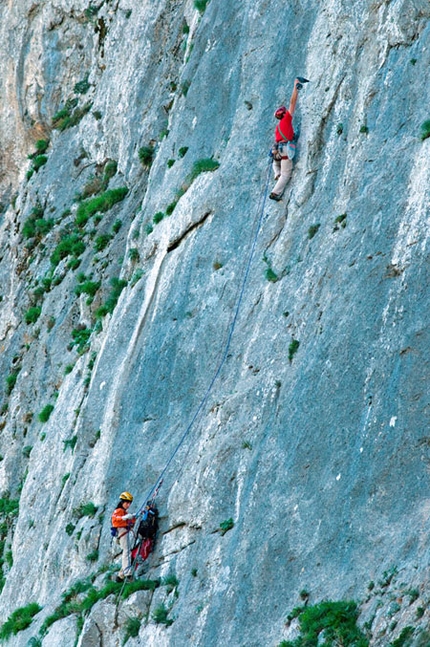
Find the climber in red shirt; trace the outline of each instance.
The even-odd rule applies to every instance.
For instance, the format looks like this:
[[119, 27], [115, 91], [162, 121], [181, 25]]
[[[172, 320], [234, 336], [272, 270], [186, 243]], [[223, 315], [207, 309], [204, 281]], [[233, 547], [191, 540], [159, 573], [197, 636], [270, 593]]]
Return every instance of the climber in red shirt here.
[[276, 111], [274, 117], [280, 120], [275, 129], [275, 143], [272, 148], [273, 162], [273, 167], [276, 183], [272, 191], [269, 196], [269, 198], [277, 201], [281, 200], [285, 187], [291, 176], [292, 170], [292, 155], [288, 156], [288, 144], [294, 140], [294, 132], [292, 122], [298, 96], [298, 91], [302, 88], [302, 83], [308, 80], [296, 78], [288, 109], [284, 106], [279, 107]]

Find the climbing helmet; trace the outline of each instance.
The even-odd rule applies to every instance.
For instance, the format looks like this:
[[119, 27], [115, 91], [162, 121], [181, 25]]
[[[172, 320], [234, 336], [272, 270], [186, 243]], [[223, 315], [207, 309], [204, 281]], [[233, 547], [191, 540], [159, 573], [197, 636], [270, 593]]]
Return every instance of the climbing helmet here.
[[122, 492], [124, 493], [121, 493], [119, 498], [123, 501], [127, 501], [131, 502], [133, 501], [133, 497], [131, 493], [127, 492]]
[[288, 109], [284, 106], [281, 106], [275, 111], [274, 115], [276, 119], [282, 119], [285, 114], [286, 114], [287, 110]]

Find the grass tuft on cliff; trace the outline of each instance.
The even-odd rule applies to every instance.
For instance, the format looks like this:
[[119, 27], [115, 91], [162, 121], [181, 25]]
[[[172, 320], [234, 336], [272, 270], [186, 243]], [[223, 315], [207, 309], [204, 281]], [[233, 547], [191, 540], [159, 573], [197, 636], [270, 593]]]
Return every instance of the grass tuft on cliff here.
[[427, 120], [422, 124], [421, 129], [421, 140], [423, 141], [429, 137], [430, 137], [430, 120]]
[[20, 607], [14, 611], [0, 628], [0, 640], [7, 640], [13, 635], [15, 635], [19, 632], [29, 627], [32, 622], [34, 616], [41, 611], [42, 608], [36, 603], [30, 603], [24, 607]]
[[79, 227], [84, 227], [90, 218], [98, 212], [103, 213], [108, 211], [117, 203], [123, 200], [126, 196], [128, 192], [128, 187], [120, 187], [115, 189], [111, 189], [98, 196], [85, 201], [80, 204], [77, 210], [75, 221]]
[[101, 589], [96, 589], [88, 579], [86, 580], [78, 581], [67, 591], [62, 596], [62, 603], [53, 611], [55, 612], [46, 618], [40, 629], [40, 635], [45, 635], [51, 625], [57, 621], [70, 615], [76, 614], [81, 617], [89, 612], [96, 603], [114, 594], [120, 594], [122, 599], [126, 599], [133, 593], [140, 590], [150, 590], [154, 591], [159, 585], [159, 581], [155, 580], [138, 580], [127, 584], [110, 581]]
[[357, 604], [353, 601], [325, 601], [315, 605], [306, 607], [298, 607], [291, 612], [289, 618], [299, 617], [300, 626], [300, 635], [294, 640], [280, 642], [279, 647], [333, 647], [340, 645], [344, 647], [369, 647], [369, 641], [357, 625], [358, 613]]

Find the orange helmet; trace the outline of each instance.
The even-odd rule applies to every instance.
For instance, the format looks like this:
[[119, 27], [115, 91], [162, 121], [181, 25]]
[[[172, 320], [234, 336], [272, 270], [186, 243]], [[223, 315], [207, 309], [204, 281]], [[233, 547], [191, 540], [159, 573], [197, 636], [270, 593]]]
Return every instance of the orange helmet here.
[[119, 499], [123, 501], [133, 502], [133, 497], [131, 493], [127, 492], [123, 492], [122, 494], [121, 492]]
[[281, 106], [275, 111], [274, 115], [276, 119], [282, 119], [285, 114], [286, 114], [287, 110], [288, 109], [284, 106]]

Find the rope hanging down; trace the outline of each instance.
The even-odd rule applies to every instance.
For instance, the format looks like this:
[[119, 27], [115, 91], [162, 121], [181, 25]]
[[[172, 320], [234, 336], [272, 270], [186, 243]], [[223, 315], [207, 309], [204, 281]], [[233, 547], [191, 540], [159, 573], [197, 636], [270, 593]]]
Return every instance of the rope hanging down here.
[[221, 359], [209, 385], [194, 414], [170, 457], [166, 463], [157, 480], [149, 492], [143, 504], [139, 509], [136, 516], [141, 515], [147, 504], [155, 498], [162, 484], [164, 475], [169, 467], [206, 403], [217, 379], [227, 358], [232, 338], [237, 321], [244, 294], [245, 288], [250, 270], [256, 247], [258, 236], [263, 222], [265, 205], [267, 198], [270, 175], [271, 160], [269, 159], [266, 182], [265, 187], [260, 197], [259, 216], [243, 278], [234, 314], [227, 339], [226, 345]]

